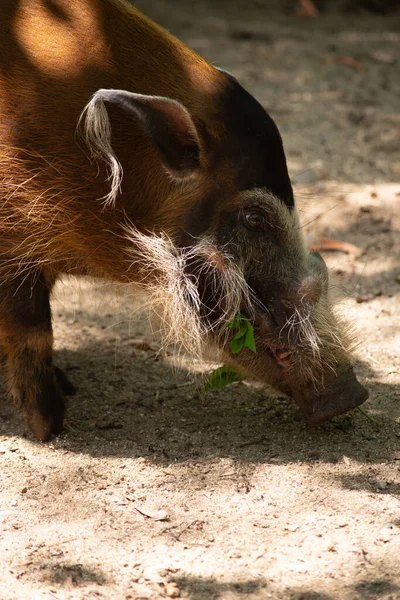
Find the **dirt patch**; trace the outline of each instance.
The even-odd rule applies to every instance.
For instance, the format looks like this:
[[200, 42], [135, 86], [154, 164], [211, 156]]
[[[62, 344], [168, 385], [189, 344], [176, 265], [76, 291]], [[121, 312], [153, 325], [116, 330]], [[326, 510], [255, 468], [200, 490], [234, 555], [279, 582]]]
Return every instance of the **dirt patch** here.
[[162, 356], [147, 323], [134, 317], [129, 291], [106, 294], [102, 284], [66, 281], [57, 288], [53, 304], [57, 361], [79, 389], [69, 402], [65, 433], [48, 445], [35, 442], [9, 402], [0, 407], [1, 517], [0, 544], [0, 599], [126, 599], [180, 597], [190, 600], [276, 599], [289, 600], [395, 600], [400, 598], [400, 309], [400, 194], [399, 101], [400, 27], [394, 16], [327, 12], [316, 19], [297, 19], [278, 7], [282, 3], [202, 1], [187, 3], [171, 0], [152, 3], [142, 1], [136, 4], [209, 59], [235, 74], [271, 112], [282, 132], [308, 243], [318, 243], [322, 236], [357, 245], [357, 254], [324, 254], [331, 270], [334, 293], [348, 318], [355, 321], [361, 342], [356, 373], [371, 392], [365, 408], [371, 419], [356, 411], [319, 428], [308, 427], [292, 402], [274, 391], [243, 382], [224, 390], [201, 393], [192, 374], [212, 367], [185, 360], [177, 367], [172, 356]]

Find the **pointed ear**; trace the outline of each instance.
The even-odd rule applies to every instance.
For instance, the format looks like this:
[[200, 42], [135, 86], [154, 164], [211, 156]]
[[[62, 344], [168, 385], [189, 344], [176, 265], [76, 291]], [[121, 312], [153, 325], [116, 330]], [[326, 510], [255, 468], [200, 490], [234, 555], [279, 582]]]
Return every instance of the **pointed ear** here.
[[99, 90], [95, 95], [99, 100], [116, 104], [129, 113], [138, 120], [159, 152], [162, 161], [171, 174], [180, 178], [184, 178], [196, 171], [200, 165], [200, 145], [197, 130], [189, 113], [183, 105], [173, 99], [156, 96], [151, 96], [116, 90]]
[[95, 158], [102, 158], [108, 163], [111, 171], [110, 178], [113, 184], [119, 186], [121, 177], [116, 181], [116, 164], [120, 166], [111, 147], [111, 126], [104, 103], [113, 103], [132, 115], [140, 124], [158, 151], [162, 162], [171, 175], [179, 179], [183, 179], [193, 174], [200, 166], [200, 145], [197, 130], [189, 113], [185, 107], [177, 101], [163, 97], [138, 94], [122, 90], [100, 89], [94, 95], [86, 107], [81, 118], [85, 119], [84, 129], [85, 139]]

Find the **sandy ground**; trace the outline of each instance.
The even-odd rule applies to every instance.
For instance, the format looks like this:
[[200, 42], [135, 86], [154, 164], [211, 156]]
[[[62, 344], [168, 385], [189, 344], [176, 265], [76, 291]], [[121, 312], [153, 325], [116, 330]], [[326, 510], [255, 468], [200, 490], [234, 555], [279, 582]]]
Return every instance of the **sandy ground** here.
[[306, 425], [294, 404], [271, 390], [244, 383], [219, 391], [200, 393], [191, 374], [211, 367], [186, 360], [177, 368], [171, 355], [161, 356], [148, 324], [133, 317], [130, 294], [105, 295], [102, 284], [67, 282], [57, 288], [53, 305], [57, 363], [65, 369], [80, 391], [69, 402], [65, 433], [49, 444], [36, 443], [9, 401], [0, 405], [0, 600], [153, 599], [178, 596], [188, 600], [280, 599], [295, 600], [400, 600], [400, 281], [400, 135], [400, 18], [328, 13], [315, 20], [296, 18], [263, 3], [204, 1], [190, 2], [141, 0], [137, 5], [212, 61], [235, 73], [269, 110], [281, 128], [308, 241], [315, 244], [322, 235], [357, 245], [357, 254], [324, 254], [331, 269], [334, 294], [359, 331], [360, 345], [357, 372], [371, 393], [366, 407], [371, 419], [356, 411], [317, 429]]

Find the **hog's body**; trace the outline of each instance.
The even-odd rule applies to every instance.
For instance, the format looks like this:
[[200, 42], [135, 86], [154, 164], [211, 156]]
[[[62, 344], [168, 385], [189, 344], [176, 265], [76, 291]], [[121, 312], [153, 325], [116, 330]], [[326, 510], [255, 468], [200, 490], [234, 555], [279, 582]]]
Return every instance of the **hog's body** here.
[[[31, 430], [42, 441], [61, 430], [64, 411], [63, 391], [68, 387], [61, 373], [53, 367], [51, 318], [49, 297], [56, 278], [65, 273], [94, 276], [121, 282], [132, 282], [147, 290], [155, 303], [161, 299], [171, 331], [190, 344], [213, 343], [227, 352], [227, 324], [239, 310], [254, 320], [258, 354], [242, 353], [234, 362], [247, 372], [292, 394], [312, 421], [323, 420], [361, 403], [367, 396], [352, 374], [345, 342], [327, 301], [327, 273], [321, 260], [307, 252], [302, 241], [281, 139], [274, 123], [261, 106], [229, 75], [214, 68], [177, 40], [121, 0], [2, 0], [0, 9], [0, 279], [2, 294], [0, 304], [0, 339], [5, 352], [8, 386], [15, 403], [22, 407]], [[352, 384], [351, 398], [345, 390]]]

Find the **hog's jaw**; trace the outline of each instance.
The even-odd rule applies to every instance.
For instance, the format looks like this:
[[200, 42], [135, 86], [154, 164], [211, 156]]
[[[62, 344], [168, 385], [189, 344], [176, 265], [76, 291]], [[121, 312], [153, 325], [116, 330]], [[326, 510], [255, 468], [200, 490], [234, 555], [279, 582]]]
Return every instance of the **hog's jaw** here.
[[[255, 329], [256, 353], [245, 350], [236, 356], [229, 355], [229, 345], [225, 344], [229, 362], [235, 364], [250, 376], [265, 382], [293, 396], [310, 422], [320, 423], [357, 406], [367, 399], [368, 393], [356, 380], [351, 364], [352, 339], [343, 323], [333, 310], [329, 297], [328, 273], [325, 263], [318, 254], [309, 252], [305, 247], [295, 206], [290, 208], [273, 195], [263, 190], [253, 190], [240, 195], [241, 211], [224, 215], [224, 223], [215, 235], [217, 247], [230, 252], [232, 257], [231, 263], [242, 266], [244, 279], [250, 291], [243, 300], [239, 310], [252, 321]], [[220, 344], [224, 344], [226, 337], [221, 336]], [[209, 298], [203, 297], [203, 303], [207, 305]]]

